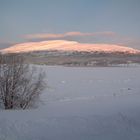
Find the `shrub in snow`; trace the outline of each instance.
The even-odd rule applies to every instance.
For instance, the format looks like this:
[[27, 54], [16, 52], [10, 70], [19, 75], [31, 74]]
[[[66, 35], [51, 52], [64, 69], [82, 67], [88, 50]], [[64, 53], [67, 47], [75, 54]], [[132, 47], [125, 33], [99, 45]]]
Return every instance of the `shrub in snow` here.
[[6, 54], [8, 55], [0, 55], [0, 105], [5, 109], [25, 109], [30, 107], [34, 104], [35, 104], [36, 99], [38, 99], [41, 92], [44, 88], [45, 87], [44, 76], [44, 72], [40, 71], [37, 71], [34, 66], [29, 66], [29, 64], [24, 63], [24, 57], [20, 55], [10, 54]]

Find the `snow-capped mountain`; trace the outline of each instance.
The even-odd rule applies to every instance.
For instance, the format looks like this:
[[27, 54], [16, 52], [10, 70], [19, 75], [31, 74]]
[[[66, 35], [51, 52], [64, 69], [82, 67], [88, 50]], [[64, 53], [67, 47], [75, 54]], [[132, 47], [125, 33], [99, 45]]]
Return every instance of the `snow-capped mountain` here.
[[110, 44], [95, 44], [79, 43], [74, 41], [58, 40], [53, 40], [49, 41], [33, 42], [22, 43], [20, 44], [17, 44], [8, 48], [1, 50], [2, 53], [18, 53], [40, 51], [54, 51], [52, 50], [59, 51], [69, 51], [86, 52], [100, 52], [113, 53], [118, 52], [122, 53], [135, 54], [140, 53], [140, 50], [138, 50], [131, 48], [123, 46]]

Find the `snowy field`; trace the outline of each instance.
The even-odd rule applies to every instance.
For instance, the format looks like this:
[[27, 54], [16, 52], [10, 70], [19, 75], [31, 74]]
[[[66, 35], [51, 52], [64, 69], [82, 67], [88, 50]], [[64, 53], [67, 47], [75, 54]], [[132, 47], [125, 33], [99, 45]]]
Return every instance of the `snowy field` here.
[[42, 66], [46, 69], [47, 73], [48, 88], [43, 93], [41, 97], [42, 102], [37, 109], [28, 110], [22, 111], [18, 110], [8, 111], [0, 110], [0, 140], [140, 140], [140, 66], [124, 67], [114, 67], [86, 68], [78, 67], [46, 66]]

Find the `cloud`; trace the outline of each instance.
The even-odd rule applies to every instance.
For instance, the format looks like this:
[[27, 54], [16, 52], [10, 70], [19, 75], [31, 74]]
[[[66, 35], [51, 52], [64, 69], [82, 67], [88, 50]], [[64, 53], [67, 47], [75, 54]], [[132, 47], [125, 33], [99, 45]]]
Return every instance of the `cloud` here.
[[69, 32], [61, 34], [50, 34], [46, 33], [38, 34], [31, 34], [25, 35], [25, 38], [31, 40], [32, 40], [36, 39], [34, 40], [39, 39], [62, 39], [70, 37], [91, 37], [104, 36], [111, 37], [117, 35], [113, 32], [109, 31], [105, 32], [101, 32], [89, 33], [75, 32]]

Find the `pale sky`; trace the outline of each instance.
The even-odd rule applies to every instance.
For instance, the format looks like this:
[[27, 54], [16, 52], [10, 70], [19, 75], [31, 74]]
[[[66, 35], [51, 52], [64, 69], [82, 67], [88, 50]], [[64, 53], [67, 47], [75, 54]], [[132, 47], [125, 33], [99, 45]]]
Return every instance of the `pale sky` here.
[[58, 39], [72, 40], [85, 43], [108, 43], [119, 44], [135, 48], [140, 48], [140, 12], [140, 0], [0, 0], [0, 48], [6, 47], [12, 44], [23, 42], [34, 41]]

